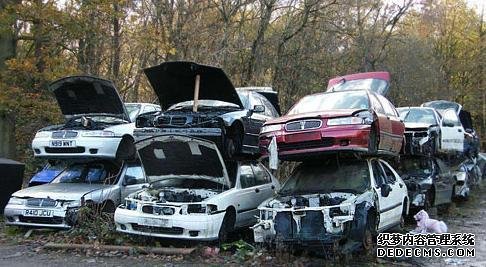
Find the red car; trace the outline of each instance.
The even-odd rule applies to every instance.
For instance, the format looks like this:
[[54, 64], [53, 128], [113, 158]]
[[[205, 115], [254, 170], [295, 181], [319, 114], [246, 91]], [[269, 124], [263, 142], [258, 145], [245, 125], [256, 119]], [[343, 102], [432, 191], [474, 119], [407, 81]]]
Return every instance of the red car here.
[[373, 72], [371, 73], [359, 73], [331, 79], [326, 93], [320, 93], [306, 96], [296, 103], [285, 116], [267, 121], [262, 128], [259, 139], [259, 147], [264, 156], [268, 154], [268, 147], [273, 137], [276, 137], [279, 158], [284, 160], [333, 151], [353, 151], [374, 154], [379, 153], [398, 154], [403, 144], [404, 125], [395, 108], [383, 95], [387, 93], [390, 76], [387, 72]]

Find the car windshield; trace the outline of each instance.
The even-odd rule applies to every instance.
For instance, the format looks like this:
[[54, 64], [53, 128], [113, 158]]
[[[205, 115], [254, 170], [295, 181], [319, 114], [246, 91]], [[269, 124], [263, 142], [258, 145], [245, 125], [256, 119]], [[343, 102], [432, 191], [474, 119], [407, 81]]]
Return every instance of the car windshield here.
[[369, 90], [382, 94], [384, 93], [388, 86], [388, 82], [385, 80], [370, 78], [367, 79], [348, 80], [346, 81], [344, 80], [340, 83], [333, 86], [332, 91], [357, 90]]
[[125, 104], [126, 109], [128, 114], [132, 121], [133, 120], [139, 112], [141, 107], [141, 105], [139, 104]]
[[416, 109], [412, 108], [412, 109], [399, 109], [400, 117], [405, 123], [409, 122], [410, 123], [422, 123], [430, 125], [436, 125], [437, 123], [434, 112], [432, 110], [428, 109]]
[[52, 183], [71, 183], [104, 184], [111, 184], [115, 181], [117, 176], [117, 171], [106, 168], [104, 164], [88, 164], [84, 163], [82, 164], [74, 164], [68, 167], [63, 171], [54, 179]]
[[460, 106], [458, 103], [446, 101], [431, 101], [433, 102], [428, 102], [423, 104], [423, 106], [433, 108], [437, 110], [441, 110], [454, 109], [457, 114], [458, 110], [459, 112]]
[[287, 115], [291, 115], [296, 114], [322, 111], [340, 109], [369, 109], [369, 101], [368, 97], [367, 92], [363, 90], [357, 91], [336, 92], [310, 95], [303, 98], [289, 111]]
[[[239, 108], [239, 106], [235, 104], [227, 102], [215, 100], [207, 100], [202, 99], [198, 100], [198, 107], [201, 108], [206, 108], [204, 107], [213, 108], [221, 108], [225, 107], [234, 108]], [[168, 110], [174, 110], [181, 109], [192, 108], [194, 101], [190, 100], [192, 101], [187, 101], [181, 102], [171, 106]]]
[[411, 158], [406, 158], [401, 160], [398, 168], [398, 172], [402, 175], [430, 175], [432, 172], [432, 164], [430, 160], [426, 158], [420, 157], [409, 157]]
[[358, 193], [362, 193], [370, 187], [369, 167], [366, 161], [339, 161], [331, 160], [326, 163], [303, 163], [292, 173], [290, 177], [285, 183], [280, 191], [280, 195], [308, 194], [315, 193], [345, 192]]

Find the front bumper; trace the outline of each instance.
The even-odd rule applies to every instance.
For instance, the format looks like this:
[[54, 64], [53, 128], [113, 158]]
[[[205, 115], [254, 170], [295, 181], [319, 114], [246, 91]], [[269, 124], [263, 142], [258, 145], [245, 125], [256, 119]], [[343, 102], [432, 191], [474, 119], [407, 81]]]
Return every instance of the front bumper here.
[[263, 156], [268, 156], [268, 146], [275, 135], [277, 143], [279, 158], [284, 159], [289, 158], [293, 155], [318, 154], [322, 152], [341, 151], [349, 151], [368, 152], [368, 147], [371, 125], [344, 125], [342, 126], [335, 126], [323, 128], [315, 130], [288, 132], [284, 130], [262, 134], [259, 140], [259, 144], [260, 150]]
[[123, 233], [147, 236], [165, 238], [208, 241], [218, 239], [219, 230], [221, 226], [225, 213], [210, 214], [200, 214], [182, 215], [178, 214], [170, 215], [154, 215], [145, 213], [135, 210], [130, 210], [120, 207], [116, 209], [114, 218], [116, 226], [116, 230]]
[[[49, 228], [68, 229], [72, 227], [73, 222], [75, 219], [78, 208], [66, 208], [62, 207], [42, 208], [38, 208], [30, 207], [23, 205], [19, 205], [7, 204], [4, 211], [5, 223], [6, 225], [19, 226], [41, 228]], [[34, 217], [25, 215], [25, 210], [47, 210], [52, 211], [52, 217]]]
[[[53, 139], [49, 137], [45, 138], [35, 138], [32, 143], [32, 147], [35, 157], [64, 158], [83, 158], [87, 157], [110, 158], [116, 158], [116, 153], [122, 137], [78, 137], [71, 139]], [[75, 141], [75, 147], [51, 147], [51, 141]]]

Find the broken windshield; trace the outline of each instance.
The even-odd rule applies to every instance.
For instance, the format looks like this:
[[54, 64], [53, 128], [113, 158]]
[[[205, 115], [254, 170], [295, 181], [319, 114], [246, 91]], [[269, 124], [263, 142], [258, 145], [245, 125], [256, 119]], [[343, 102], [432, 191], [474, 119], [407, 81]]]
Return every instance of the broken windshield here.
[[354, 161], [338, 162], [331, 160], [326, 163], [303, 163], [299, 165], [290, 177], [285, 183], [280, 191], [280, 195], [288, 195], [318, 193], [345, 192], [356, 193], [362, 193], [370, 187], [369, 169], [366, 161]]
[[430, 160], [426, 158], [418, 157], [411, 157], [401, 160], [398, 170], [402, 175], [430, 175], [432, 172], [432, 164]]
[[309, 95], [301, 99], [288, 113], [288, 115], [300, 114], [302, 113], [324, 111], [328, 110], [345, 109], [369, 109], [369, 101], [368, 96], [366, 91], [362, 90], [360, 91], [354, 91], [338, 92]]

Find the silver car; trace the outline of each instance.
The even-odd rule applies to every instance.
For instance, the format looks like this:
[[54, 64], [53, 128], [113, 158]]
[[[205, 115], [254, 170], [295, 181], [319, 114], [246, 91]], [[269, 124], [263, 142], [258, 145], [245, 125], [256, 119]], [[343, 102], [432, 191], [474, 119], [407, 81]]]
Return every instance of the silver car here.
[[93, 160], [89, 161], [72, 163], [54, 179], [51, 183], [23, 189], [13, 194], [4, 210], [5, 224], [10, 225], [35, 227], [70, 228], [75, 224], [79, 208], [84, 205], [90, 205], [98, 207], [106, 212], [113, 212], [118, 204], [129, 194], [137, 191], [148, 185], [144, 172], [139, 162], [126, 162], [121, 165], [114, 161], [104, 160]]

